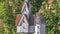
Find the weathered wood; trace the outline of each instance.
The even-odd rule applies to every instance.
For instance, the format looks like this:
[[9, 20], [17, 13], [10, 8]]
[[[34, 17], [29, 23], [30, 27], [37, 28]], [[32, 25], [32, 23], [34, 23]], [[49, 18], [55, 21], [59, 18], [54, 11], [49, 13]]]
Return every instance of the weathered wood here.
[[38, 14], [35, 18], [35, 24], [36, 22], [35, 29], [35, 33], [33, 34], [45, 34], [45, 20], [43, 15], [42, 14]]
[[21, 19], [22, 15], [20, 14], [19, 13], [16, 17], [16, 26], [18, 26], [19, 22]]

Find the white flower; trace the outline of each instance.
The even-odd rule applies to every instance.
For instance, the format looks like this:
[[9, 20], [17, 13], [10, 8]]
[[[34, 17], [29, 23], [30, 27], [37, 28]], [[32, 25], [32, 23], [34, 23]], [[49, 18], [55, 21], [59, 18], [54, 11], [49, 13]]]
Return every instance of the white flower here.
[[56, 13], [56, 10], [51, 10], [52, 13]]
[[43, 3], [42, 1], [42, 5], [45, 5], [46, 4], [45, 0]]
[[49, 10], [51, 7], [51, 5], [49, 5], [48, 8]]

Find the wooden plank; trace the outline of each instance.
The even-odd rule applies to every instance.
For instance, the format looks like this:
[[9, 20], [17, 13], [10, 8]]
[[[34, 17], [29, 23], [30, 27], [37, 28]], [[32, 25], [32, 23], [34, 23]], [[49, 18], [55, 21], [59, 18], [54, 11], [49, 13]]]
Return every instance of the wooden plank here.
[[16, 26], [18, 26], [20, 19], [21, 21], [22, 16], [23, 15], [19, 14], [16, 16]]

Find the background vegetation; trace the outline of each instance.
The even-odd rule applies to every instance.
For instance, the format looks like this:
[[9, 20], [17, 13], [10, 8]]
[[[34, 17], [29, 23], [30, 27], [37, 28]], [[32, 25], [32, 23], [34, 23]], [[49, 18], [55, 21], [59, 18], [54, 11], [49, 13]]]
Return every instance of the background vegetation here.
[[[60, 34], [60, 30], [59, 32], [60, 28], [59, 30], [60, 24], [60, 5], [59, 7], [58, 2], [59, 1], [55, 0], [52, 2], [51, 2], [48, 0], [30, 0], [32, 5], [32, 9], [31, 13], [35, 14], [37, 11], [38, 13], [39, 9], [44, 16], [46, 20], [46, 34]], [[16, 16], [18, 13], [19, 15], [23, 4], [23, 2], [24, 0], [0, 0], [0, 34], [16, 34], [16, 29], [15, 22]], [[52, 1], [53, 0], [51, 0], [51, 1]], [[50, 2], [50, 3], [49, 4], [49, 2]]]

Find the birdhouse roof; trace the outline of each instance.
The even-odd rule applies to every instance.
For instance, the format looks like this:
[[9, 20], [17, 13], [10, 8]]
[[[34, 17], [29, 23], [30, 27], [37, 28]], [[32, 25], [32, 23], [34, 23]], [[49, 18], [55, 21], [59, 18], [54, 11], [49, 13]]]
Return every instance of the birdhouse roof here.
[[18, 14], [16, 18], [16, 27], [18, 25], [20, 20], [21, 20], [22, 16], [21, 14]]
[[20, 23], [24, 23], [28, 24], [29, 22], [27, 17], [25, 16], [27, 15], [22, 15], [22, 16], [17, 25], [17, 26], [20, 25], [22, 24]]

